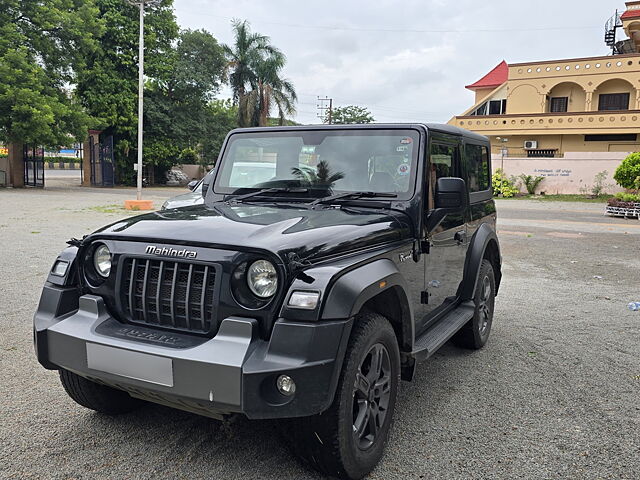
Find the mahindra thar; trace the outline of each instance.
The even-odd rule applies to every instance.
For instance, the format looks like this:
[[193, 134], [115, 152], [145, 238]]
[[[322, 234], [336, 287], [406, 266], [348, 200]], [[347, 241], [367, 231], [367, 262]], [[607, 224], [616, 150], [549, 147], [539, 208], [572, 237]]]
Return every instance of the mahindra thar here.
[[56, 259], [46, 281], [33, 322], [36, 356], [45, 368], [58, 370], [63, 388], [76, 403], [107, 415], [128, 412], [148, 401], [215, 418], [241, 413], [251, 419], [281, 419], [294, 451], [319, 471], [342, 478], [359, 479], [372, 470], [380, 459], [389, 434], [400, 380], [411, 381], [417, 363], [433, 355], [449, 338], [464, 348], [483, 348], [491, 330], [495, 298], [501, 281], [501, 260], [491, 186], [490, 146], [487, 138], [452, 126], [428, 124], [380, 124], [372, 125], [283, 127], [233, 130], [227, 137], [215, 168], [203, 179], [203, 204], [148, 213], [121, 220], [70, 244]]

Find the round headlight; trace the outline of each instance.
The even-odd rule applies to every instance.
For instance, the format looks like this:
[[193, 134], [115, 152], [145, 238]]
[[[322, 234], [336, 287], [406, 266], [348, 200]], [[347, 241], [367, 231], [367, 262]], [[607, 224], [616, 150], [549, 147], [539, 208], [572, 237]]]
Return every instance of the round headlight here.
[[273, 264], [265, 260], [259, 260], [251, 264], [247, 272], [247, 282], [250, 289], [255, 295], [261, 298], [267, 298], [272, 296], [276, 293], [278, 283], [277, 272]]
[[99, 245], [95, 250], [93, 256], [93, 261], [96, 272], [103, 277], [108, 277], [111, 269], [111, 253], [106, 245]]

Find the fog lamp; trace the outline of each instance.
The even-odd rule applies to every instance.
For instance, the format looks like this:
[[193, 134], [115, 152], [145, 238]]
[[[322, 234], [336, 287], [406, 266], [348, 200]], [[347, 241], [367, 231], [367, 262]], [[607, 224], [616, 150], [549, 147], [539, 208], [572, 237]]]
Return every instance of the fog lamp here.
[[313, 309], [317, 306], [319, 299], [319, 292], [294, 291], [291, 295], [289, 299], [288, 306], [293, 308], [306, 309]]
[[69, 264], [69, 262], [62, 260], [57, 260], [54, 264], [54, 265], [51, 271], [52, 274], [58, 276], [64, 277], [66, 274]]
[[289, 396], [295, 394], [296, 390], [296, 385], [293, 379], [286, 375], [280, 375], [277, 379], [276, 384], [279, 392], [284, 395]]

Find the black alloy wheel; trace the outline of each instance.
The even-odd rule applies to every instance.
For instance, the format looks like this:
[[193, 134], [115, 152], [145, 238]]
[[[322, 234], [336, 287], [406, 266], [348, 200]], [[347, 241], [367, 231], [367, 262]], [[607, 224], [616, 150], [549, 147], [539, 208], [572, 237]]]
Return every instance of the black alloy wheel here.
[[388, 351], [384, 345], [378, 343], [373, 345], [364, 358], [356, 374], [353, 392], [353, 432], [356, 443], [360, 449], [365, 450], [373, 445], [384, 422], [388, 411], [391, 394], [391, 365]]

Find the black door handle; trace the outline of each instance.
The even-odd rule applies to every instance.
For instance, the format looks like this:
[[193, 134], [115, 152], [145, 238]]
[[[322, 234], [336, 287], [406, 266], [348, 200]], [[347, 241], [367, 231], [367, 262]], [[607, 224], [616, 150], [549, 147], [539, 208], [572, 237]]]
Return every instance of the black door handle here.
[[464, 231], [457, 231], [454, 236], [454, 240], [459, 244], [463, 243], [466, 237], [466, 232]]

